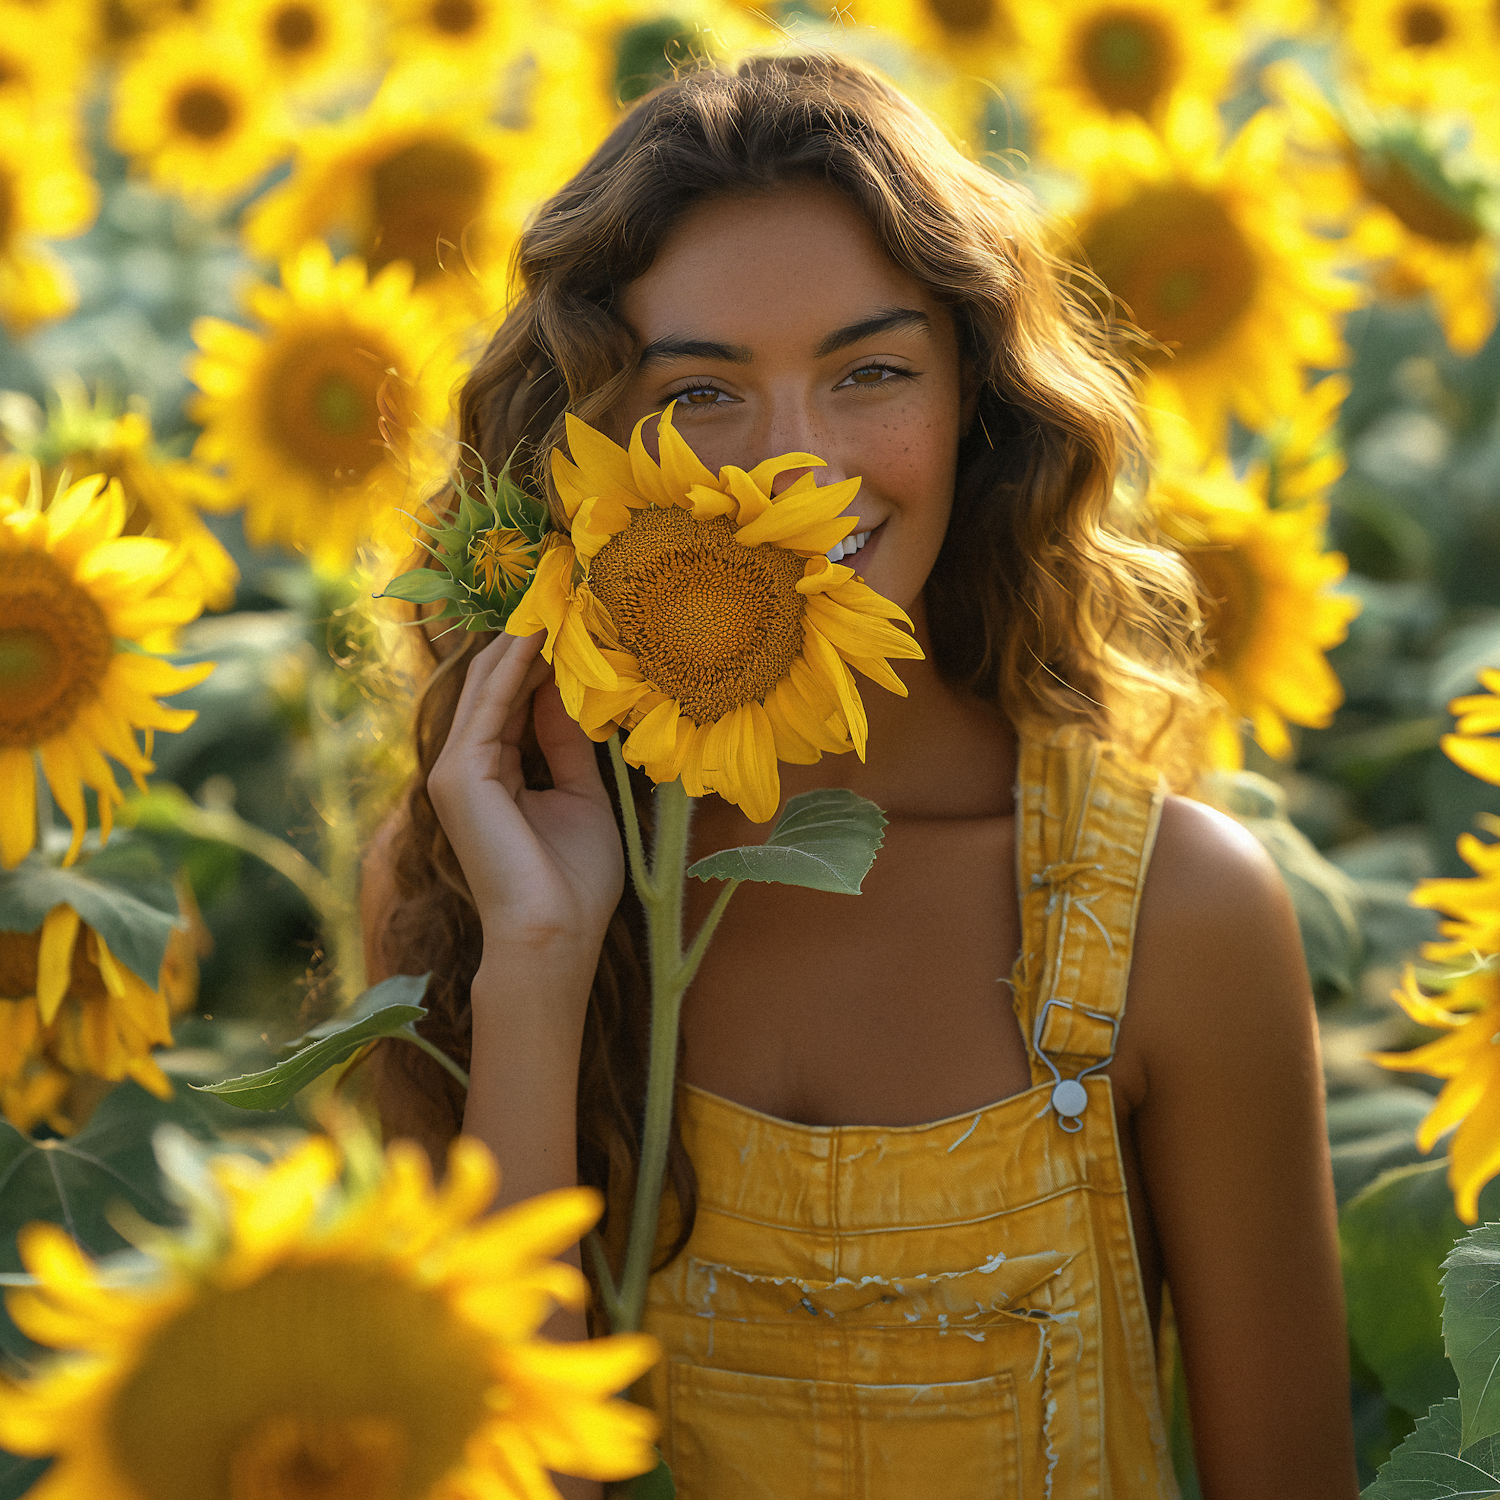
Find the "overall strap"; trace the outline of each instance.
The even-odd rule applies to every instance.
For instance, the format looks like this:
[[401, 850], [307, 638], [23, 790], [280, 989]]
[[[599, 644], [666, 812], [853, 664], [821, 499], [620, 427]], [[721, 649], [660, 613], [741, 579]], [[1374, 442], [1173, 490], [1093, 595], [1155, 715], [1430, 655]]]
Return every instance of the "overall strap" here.
[[1022, 925], [1021, 955], [1011, 976], [1015, 1007], [1028, 1048], [1034, 1084], [1054, 1082], [1051, 1103], [1062, 1129], [1078, 1130], [1089, 1098], [1081, 1080], [1103, 1068], [1113, 1056], [1123, 1015], [1141, 891], [1159, 821], [1164, 792], [1159, 774], [1111, 745], [1097, 741], [1079, 726], [1067, 726], [1042, 741], [1021, 737], [1017, 785], [1017, 873]]

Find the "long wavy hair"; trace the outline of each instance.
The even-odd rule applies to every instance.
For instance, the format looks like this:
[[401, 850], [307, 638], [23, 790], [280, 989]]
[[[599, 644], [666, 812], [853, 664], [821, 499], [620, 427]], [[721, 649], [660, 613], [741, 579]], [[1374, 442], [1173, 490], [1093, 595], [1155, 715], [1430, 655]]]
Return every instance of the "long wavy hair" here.
[[[975, 421], [961, 441], [952, 522], [924, 594], [934, 662], [947, 681], [999, 706], [1018, 727], [1037, 733], [1073, 721], [1116, 740], [1185, 781], [1201, 706], [1198, 594], [1182, 562], [1147, 538], [1116, 493], [1138, 450], [1129, 375], [1092, 286], [1049, 253], [1045, 228], [1027, 192], [966, 159], [921, 112], [866, 68], [828, 56], [749, 60], [732, 72], [702, 70], [644, 98], [520, 237], [515, 299], [459, 398], [459, 441], [494, 469], [512, 455], [512, 474], [551, 499], [548, 454], [563, 441], [566, 411], [600, 425], [622, 396], [641, 350], [619, 310], [621, 290], [645, 272], [687, 210], [713, 196], [765, 194], [789, 183], [815, 181], [841, 192], [863, 213], [892, 261], [952, 310], [967, 371], [980, 390]], [[490, 637], [479, 634], [455, 650], [429, 641], [434, 667], [415, 714], [416, 770], [392, 844], [398, 901], [385, 929], [386, 958], [400, 972], [432, 972], [425, 1034], [466, 1067], [470, 1043], [469, 989], [480, 959], [481, 926], [460, 867], [426, 793], [426, 778], [445, 743], [468, 662]], [[578, 1086], [578, 1176], [615, 1200], [634, 1175], [645, 1083], [647, 1018], [640, 907], [628, 890], [608, 930], [590, 999]], [[448, 1075], [417, 1049], [389, 1044], [375, 1059], [376, 1095], [388, 1132], [418, 1134], [431, 1144], [459, 1130], [464, 1099]], [[690, 1162], [675, 1139], [668, 1169], [680, 1212], [678, 1248], [691, 1230], [695, 1193]], [[530, 784], [546, 786], [546, 766], [533, 747], [525, 762]], [[649, 827], [651, 802], [642, 781], [635, 802]]]

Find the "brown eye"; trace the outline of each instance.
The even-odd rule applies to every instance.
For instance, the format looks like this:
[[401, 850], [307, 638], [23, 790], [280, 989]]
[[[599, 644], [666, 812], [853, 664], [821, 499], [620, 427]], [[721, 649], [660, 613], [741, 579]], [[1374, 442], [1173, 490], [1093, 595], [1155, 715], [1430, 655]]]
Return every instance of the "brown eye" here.
[[886, 373], [886, 367], [880, 366], [873, 366], [854, 371], [851, 378], [855, 383], [863, 385], [873, 385], [881, 383]]
[[688, 389], [678, 393], [672, 398], [674, 403], [679, 405], [704, 407], [716, 404], [721, 394], [716, 388], [708, 387]]

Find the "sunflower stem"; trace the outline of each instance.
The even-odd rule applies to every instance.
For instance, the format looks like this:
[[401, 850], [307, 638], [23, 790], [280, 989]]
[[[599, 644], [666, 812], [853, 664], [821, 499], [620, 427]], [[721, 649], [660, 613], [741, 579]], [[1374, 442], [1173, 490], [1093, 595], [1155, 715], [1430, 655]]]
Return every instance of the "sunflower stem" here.
[[656, 830], [649, 893], [640, 892], [648, 926], [652, 1000], [648, 1077], [640, 1158], [626, 1258], [619, 1289], [619, 1313], [613, 1325], [616, 1331], [635, 1331], [641, 1327], [657, 1230], [673, 1112], [681, 1004], [688, 983], [681, 942], [683, 891], [693, 802], [678, 779], [658, 788]]
[[617, 731], [607, 741], [618, 790], [633, 883], [642, 902], [647, 902], [655, 894], [655, 884], [647, 869], [641, 833], [628, 768], [623, 758], [619, 735]]
[[732, 896], [742, 882], [738, 880], [731, 880], [726, 882], [696, 936], [678, 971], [677, 983], [683, 992], [689, 987], [697, 971], [707, 947]]
[[619, 1294], [601, 1237], [596, 1230], [590, 1230], [584, 1237], [583, 1243], [587, 1248], [597, 1280], [601, 1299], [612, 1328], [618, 1324], [620, 1311]]

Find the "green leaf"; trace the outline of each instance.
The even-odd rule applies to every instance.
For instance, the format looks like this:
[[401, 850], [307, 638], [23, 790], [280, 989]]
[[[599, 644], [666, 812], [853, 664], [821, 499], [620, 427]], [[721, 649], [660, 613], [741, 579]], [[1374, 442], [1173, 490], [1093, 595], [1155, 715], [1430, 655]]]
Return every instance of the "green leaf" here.
[[844, 894], [858, 894], [882, 842], [886, 820], [882, 811], [873, 803], [841, 787], [805, 793], [792, 798], [765, 844], [725, 850], [694, 863], [686, 873], [701, 880], [748, 880], [796, 886]]
[[1500, 1494], [1500, 1441], [1490, 1438], [1465, 1449], [1460, 1442], [1459, 1398], [1453, 1397], [1434, 1405], [1396, 1450], [1371, 1485], [1362, 1492], [1361, 1500], [1490, 1500]]
[[87, 865], [67, 869], [57, 868], [33, 852], [11, 871], [0, 870], [0, 930], [35, 933], [52, 907], [66, 902], [103, 938], [111, 953], [152, 988], [157, 985], [168, 938], [177, 920], [176, 904], [168, 911], [111, 882], [89, 876]]
[[658, 1461], [655, 1468], [632, 1479], [614, 1482], [604, 1487], [607, 1500], [674, 1500], [676, 1493], [674, 1481], [665, 1460], [658, 1455]]
[[440, 570], [427, 567], [414, 568], [391, 579], [382, 593], [374, 597], [390, 597], [414, 603], [425, 604], [460, 596], [460, 591], [447, 574]]
[[212, 1094], [241, 1109], [274, 1110], [285, 1106], [296, 1094], [330, 1068], [345, 1060], [367, 1043], [382, 1037], [402, 1034], [414, 1022], [426, 1015], [425, 1008], [413, 1002], [425, 991], [427, 977], [397, 975], [367, 990], [347, 1013], [308, 1032], [297, 1040], [309, 1043], [289, 1057], [269, 1069], [207, 1085], [193, 1085], [200, 1092]]
[[1463, 1443], [1465, 1447], [1500, 1433], [1500, 1223], [1481, 1224], [1455, 1246], [1445, 1260], [1443, 1330], [1448, 1353], [1459, 1377]]

